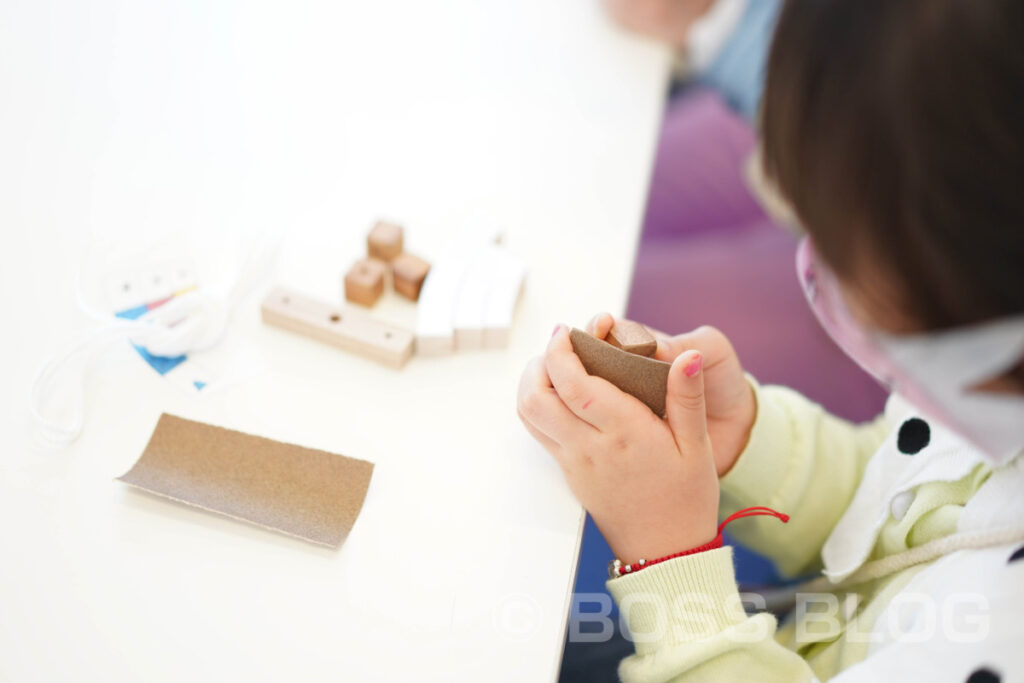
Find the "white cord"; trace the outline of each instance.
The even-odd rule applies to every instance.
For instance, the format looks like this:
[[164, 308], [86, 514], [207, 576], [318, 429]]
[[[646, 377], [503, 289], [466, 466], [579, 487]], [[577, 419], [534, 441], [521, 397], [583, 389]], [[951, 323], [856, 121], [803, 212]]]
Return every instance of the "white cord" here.
[[[67, 446], [78, 437], [84, 427], [84, 383], [96, 355], [116, 341], [128, 340], [156, 356], [177, 356], [214, 347], [222, 339], [235, 307], [270, 271], [277, 251], [278, 240], [269, 236], [252, 241], [232, 283], [225, 291], [216, 293], [193, 290], [177, 296], [135, 320], [123, 320], [98, 312], [87, 303], [82, 293], [85, 266], [80, 270], [76, 298], [83, 312], [106, 323], [51, 356], [39, 368], [31, 385], [29, 399], [30, 412], [42, 436], [54, 445]], [[67, 415], [62, 419], [49, 414], [62, 397], [67, 404]]]

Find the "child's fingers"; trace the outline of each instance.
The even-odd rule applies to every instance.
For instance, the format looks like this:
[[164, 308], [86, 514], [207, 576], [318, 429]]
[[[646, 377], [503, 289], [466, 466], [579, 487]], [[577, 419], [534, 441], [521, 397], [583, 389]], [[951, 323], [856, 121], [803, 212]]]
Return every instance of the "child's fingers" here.
[[615, 321], [612, 315], [608, 313], [599, 313], [590, 320], [585, 328], [588, 333], [599, 339], [605, 339], [613, 326]]
[[518, 398], [518, 409], [521, 416], [540, 432], [559, 445], [575, 443], [596, 434], [597, 430], [592, 426], [579, 418], [564, 404], [551, 383], [542, 358], [536, 358], [528, 364], [521, 379]]
[[605, 380], [588, 374], [573, 349], [570, 341], [568, 328], [561, 325], [550, 341], [544, 360], [544, 365], [553, 387], [564, 404], [578, 417], [601, 431], [607, 431], [624, 419], [623, 411], [630, 409], [629, 401], [625, 401], [623, 392]]
[[666, 406], [667, 419], [678, 447], [681, 453], [704, 453], [707, 449], [707, 426], [703, 374], [703, 358], [699, 352], [691, 350], [682, 354], [673, 362], [669, 375]]
[[711, 326], [701, 326], [690, 332], [670, 337], [658, 338], [658, 345], [654, 358], [671, 363], [681, 354], [690, 350], [699, 350], [706, 358], [715, 356], [716, 348], [722, 344], [724, 337], [721, 332]]
[[561, 451], [561, 446], [533, 425], [527, 417], [523, 414], [521, 410], [516, 410], [521, 421], [528, 432], [534, 439], [552, 455], [558, 459]]

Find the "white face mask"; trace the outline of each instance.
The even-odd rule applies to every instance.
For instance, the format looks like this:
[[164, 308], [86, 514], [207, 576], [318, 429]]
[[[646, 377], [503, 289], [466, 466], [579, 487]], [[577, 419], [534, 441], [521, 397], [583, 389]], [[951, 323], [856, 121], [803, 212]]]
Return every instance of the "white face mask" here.
[[1024, 395], [991, 393], [978, 390], [977, 386], [1010, 370], [1024, 358], [1024, 316], [1002, 319], [974, 326], [918, 335], [894, 335], [863, 328], [846, 308], [836, 277], [816, 262], [813, 247], [806, 237], [797, 251], [798, 275], [812, 309], [823, 326], [837, 344], [863, 368], [926, 414], [953, 429], [978, 447], [990, 462], [997, 465], [1007, 462], [1024, 449]]

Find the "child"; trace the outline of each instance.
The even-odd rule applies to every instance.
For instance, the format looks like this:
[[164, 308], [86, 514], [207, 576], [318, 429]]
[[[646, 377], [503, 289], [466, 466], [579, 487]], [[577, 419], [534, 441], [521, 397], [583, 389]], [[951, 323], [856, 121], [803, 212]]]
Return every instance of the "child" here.
[[[518, 411], [529, 432], [557, 459], [574, 494], [589, 511], [617, 556], [608, 585], [627, 620], [637, 651], [619, 666], [627, 681], [1024, 681], [1024, 175], [1024, 4], [1017, 0], [788, 0], [781, 13], [769, 61], [762, 115], [763, 171], [807, 234], [798, 252], [798, 274], [819, 321], [847, 353], [894, 391], [883, 414], [869, 424], [851, 425], [783, 387], [762, 387], [745, 374], [726, 337], [710, 327], [659, 341], [657, 357], [671, 362], [665, 419], [602, 379], [585, 374], [562, 325], [556, 328], [545, 355], [530, 364], [522, 377]], [[768, 613], [746, 616], [734, 578], [730, 547], [721, 547], [720, 520], [753, 515], [729, 528], [741, 541], [769, 557], [789, 576], [823, 570], [824, 577], [798, 595], [794, 612], [779, 626]], [[614, 321], [600, 314], [588, 330], [602, 338]], [[699, 297], [699, 282], [673, 296]]]

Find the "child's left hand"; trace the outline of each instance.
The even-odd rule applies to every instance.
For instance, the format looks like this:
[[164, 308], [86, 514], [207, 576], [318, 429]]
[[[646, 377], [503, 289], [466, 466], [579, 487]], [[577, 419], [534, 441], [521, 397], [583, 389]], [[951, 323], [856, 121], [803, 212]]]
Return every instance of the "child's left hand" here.
[[518, 413], [528, 430], [558, 461], [574, 494], [594, 518], [616, 556], [624, 562], [661, 557], [708, 543], [717, 535], [718, 479], [707, 429], [703, 390], [702, 359], [698, 351], [686, 351], [676, 358], [669, 373], [666, 420], [659, 419], [644, 404], [603, 379], [588, 375], [572, 348], [567, 327], [558, 326], [544, 356], [531, 361], [521, 379], [518, 401]]

